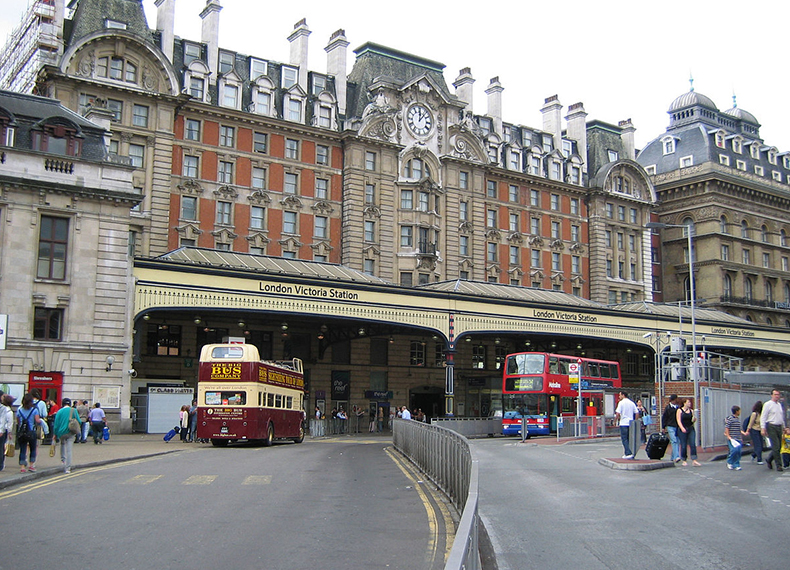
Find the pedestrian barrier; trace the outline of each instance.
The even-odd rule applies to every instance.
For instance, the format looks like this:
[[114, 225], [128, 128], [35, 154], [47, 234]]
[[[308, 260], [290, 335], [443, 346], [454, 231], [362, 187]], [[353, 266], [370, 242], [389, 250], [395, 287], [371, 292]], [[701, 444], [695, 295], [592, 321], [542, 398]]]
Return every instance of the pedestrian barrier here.
[[[310, 437], [321, 437], [333, 435], [340, 435], [350, 433], [368, 433], [370, 424], [369, 420], [365, 417], [361, 418], [353, 417], [346, 420], [334, 418], [320, 419], [310, 419], [309, 424], [309, 433]], [[384, 422], [383, 429], [387, 430], [387, 422]], [[376, 425], [373, 430], [377, 429]]]
[[396, 448], [416, 465], [447, 495], [454, 506], [462, 514], [451, 551], [445, 564], [445, 570], [480, 570], [478, 542], [479, 519], [478, 512], [478, 463], [468, 441], [464, 436], [449, 429], [437, 425], [407, 420], [396, 419], [393, 423], [393, 442]]
[[501, 435], [502, 431], [502, 418], [490, 418], [435, 418], [431, 419], [431, 424], [449, 429], [466, 437], [476, 437]]

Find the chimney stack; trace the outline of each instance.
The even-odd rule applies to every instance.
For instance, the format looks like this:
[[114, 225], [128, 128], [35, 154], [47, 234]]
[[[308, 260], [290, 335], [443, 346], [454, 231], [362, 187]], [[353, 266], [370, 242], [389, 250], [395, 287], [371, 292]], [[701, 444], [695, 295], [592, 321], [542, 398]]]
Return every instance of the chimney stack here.
[[207, 46], [208, 62], [208, 66], [212, 74], [212, 78], [217, 78], [218, 68], [219, 18], [219, 13], [223, 7], [220, 4], [220, 0], [206, 0], [206, 6], [200, 15], [202, 22], [202, 26], [201, 41]]
[[303, 90], [307, 93], [308, 59], [308, 37], [311, 33], [304, 18], [295, 24], [293, 33], [287, 38], [290, 43], [290, 64], [299, 68], [298, 75], [298, 83]]
[[57, 36], [58, 50], [58, 54], [62, 56], [64, 49], [63, 33], [66, 7], [65, 6], [65, 0], [55, 0], [53, 26]]
[[635, 142], [634, 138], [635, 128], [632, 123], [630, 118], [618, 123], [618, 125], [621, 129], [621, 137], [626, 153], [626, 159], [635, 160], [636, 153], [635, 152]]
[[465, 105], [465, 110], [470, 113], [473, 113], [473, 85], [475, 81], [471, 73], [470, 67], [466, 67], [461, 69], [458, 77], [453, 84], [456, 89], [456, 95]]
[[327, 53], [327, 74], [334, 77], [336, 94], [338, 105], [338, 111], [341, 115], [345, 115], [346, 109], [347, 77], [347, 49], [349, 42], [346, 38], [344, 29], [340, 29], [333, 33], [325, 50]]
[[552, 135], [555, 149], [562, 149], [561, 126], [561, 112], [562, 106], [558, 99], [558, 95], [554, 95], [545, 99], [544, 105], [541, 109], [543, 116], [543, 130]]
[[489, 86], [485, 92], [488, 96], [488, 106], [487, 113], [493, 120], [493, 132], [500, 136], [502, 132], [502, 93], [504, 89], [499, 81], [499, 77], [495, 77], [491, 79]]
[[583, 103], [579, 102], [572, 105], [568, 108], [568, 113], [565, 118], [567, 122], [567, 134], [568, 138], [577, 142], [578, 152], [583, 161], [582, 168], [583, 172], [587, 172], [587, 145], [586, 118], [587, 114], [583, 107]]
[[156, 29], [160, 32], [161, 40], [161, 47], [162, 51], [168, 60], [172, 63], [173, 59], [174, 43], [174, 30], [175, 0], [156, 0], [155, 5], [157, 9]]

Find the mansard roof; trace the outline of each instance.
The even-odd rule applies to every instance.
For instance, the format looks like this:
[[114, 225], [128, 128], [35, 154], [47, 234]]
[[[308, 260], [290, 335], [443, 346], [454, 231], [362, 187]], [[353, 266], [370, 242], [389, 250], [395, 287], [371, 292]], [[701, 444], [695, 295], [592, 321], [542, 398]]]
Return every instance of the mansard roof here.
[[111, 20], [125, 24], [127, 32], [140, 38], [149, 43], [153, 43], [153, 38], [146, 19], [141, 0], [73, 0], [68, 7], [73, 7], [76, 1], [76, 10], [72, 19], [71, 35], [66, 42], [71, 43], [84, 37], [106, 28], [106, 21]]

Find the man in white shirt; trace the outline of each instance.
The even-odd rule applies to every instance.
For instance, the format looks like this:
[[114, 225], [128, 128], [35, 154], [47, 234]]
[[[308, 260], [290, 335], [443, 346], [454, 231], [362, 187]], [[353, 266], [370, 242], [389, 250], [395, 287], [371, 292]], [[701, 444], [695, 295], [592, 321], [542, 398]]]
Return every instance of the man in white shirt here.
[[771, 400], [766, 402], [763, 406], [762, 412], [760, 417], [761, 431], [762, 436], [769, 438], [771, 445], [771, 454], [766, 461], [768, 469], [773, 469], [773, 461], [776, 460], [777, 471], [783, 472], [783, 464], [781, 456], [781, 446], [783, 431], [785, 424], [784, 415], [784, 411], [780, 402], [781, 394], [779, 390], [773, 389], [771, 395]]
[[404, 406], [403, 405], [401, 418], [405, 420], [411, 420], [411, 416], [410, 412], [406, 406]]
[[635, 450], [632, 452], [630, 448], [629, 437], [629, 430], [631, 422], [635, 419], [638, 412], [637, 408], [633, 401], [629, 399], [626, 392], [622, 391], [618, 394], [620, 400], [616, 409], [615, 414], [616, 422], [619, 423], [621, 439], [624, 449], [623, 459], [633, 459]]

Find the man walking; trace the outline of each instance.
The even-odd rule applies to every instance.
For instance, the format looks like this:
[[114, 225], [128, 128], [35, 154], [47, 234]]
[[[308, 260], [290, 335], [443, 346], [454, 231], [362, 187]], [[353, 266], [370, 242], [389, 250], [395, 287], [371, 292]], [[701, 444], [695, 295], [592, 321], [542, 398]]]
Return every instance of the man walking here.
[[629, 436], [630, 423], [635, 419], [638, 412], [637, 408], [633, 401], [629, 399], [626, 392], [622, 391], [619, 394], [619, 402], [615, 412], [615, 418], [619, 425], [621, 438], [624, 450], [623, 459], [633, 459], [636, 450], [632, 451], [630, 447]]
[[677, 409], [678, 411], [677, 400], [678, 397], [675, 393], [669, 396], [669, 401], [662, 415], [662, 426], [666, 431], [670, 440], [671, 446], [671, 458], [674, 463], [680, 461], [680, 446], [677, 432], [678, 428], [677, 419]]
[[762, 435], [769, 438], [771, 445], [771, 453], [766, 461], [768, 469], [773, 469], [773, 461], [776, 461], [777, 471], [783, 472], [783, 465], [781, 455], [781, 447], [783, 430], [785, 425], [784, 416], [784, 411], [780, 402], [781, 394], [779, 390], [773, 389], [771, 395], [771, 400], [767, 402], [763, 405], [762, 413], [760, 418], [761, 430]]
[[727, 467], [731, 470], [741, 470], [740, 462], [742, 450], [742, 437], [745, 432], [743, 432], [740, 417], [740, 406], [734, 405], [731, 409], [732, 414], [725, 419], [725, 427], [724, 434], [728, 441], [728, 448]]

